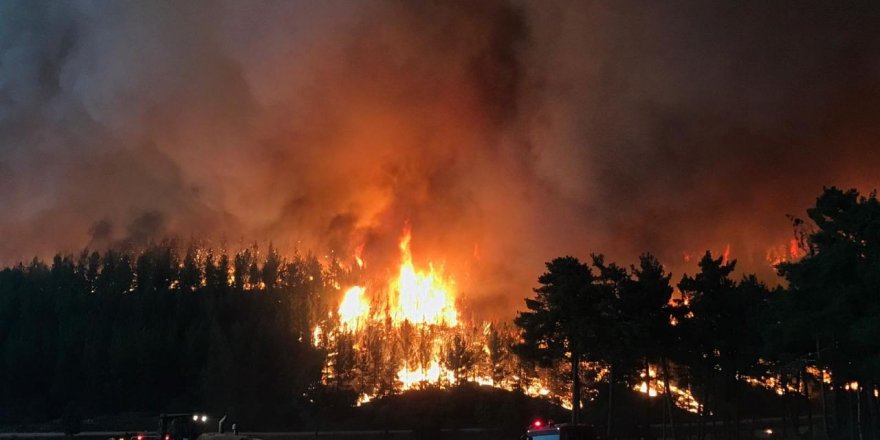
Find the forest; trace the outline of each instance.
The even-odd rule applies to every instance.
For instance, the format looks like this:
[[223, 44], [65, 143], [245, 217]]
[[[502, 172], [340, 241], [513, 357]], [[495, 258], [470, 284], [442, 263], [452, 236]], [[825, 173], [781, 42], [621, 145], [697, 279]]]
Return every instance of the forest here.
[[353, 407], [364, 394], [373, 398], [397, 396], [404, 387], [394, 375], [401, 362], [419, 363], [419, 337], [445, 338], [443, 365], [454, 373], [449, 383], [425, 384], [421, 388], [474, 386], [475, 378], [488, 372], [489, 385], [524, 394], [539, 379], [549, 391], [534, 396], [573, 406], [572, 419], [598, 424], [612, 437], [623, 429], [619, 420], [636, 398], [662, 408], [662, 423], [675, 436], [676, 424], [691, 423], [703, 437], [712, 429], [736, 438], [741, 419], [755, 416], [755, 391], [763, 391], [776, 405], [776, 413], [757, 416], [780, 416], [791, 430], [818, 438], [880, 438], [880, 204], [874, 192], [867, 195], [827, 187], [803, 219], [792, 217], [793, 233], [804, 256], [776, 265], [782, 285], [771, 287], [751, 274], [735, 275], [736, 261], [706, 253], [692, 273], [673, 279], [658, 259], [647, 252], [634, 265], [619, 265], [593, 253], [587, 262], [567, 256], [550, 260], [513, 323], [468, 323], [456, 331], [424, 327], [396, 330], [376, 328], [360, 336], [343, 332], [316, 342], [315, 327], [327, 327], [339, 298], [339, 282], [349, 276], [345, 269], [310, 255], [280, 256], [271, 246], [263, 253], [255, 246], [235, 252], [167, 239], [142, 248], [125, 247], [55, 256], [50, 263], [37, 259], [0, 270], [0, 407], [0, 425], [12, 426], [66, 417], [145, 411], [191, 411], [196, 408], [227, 414], [267, 429], [307, 422], [325, 409]]

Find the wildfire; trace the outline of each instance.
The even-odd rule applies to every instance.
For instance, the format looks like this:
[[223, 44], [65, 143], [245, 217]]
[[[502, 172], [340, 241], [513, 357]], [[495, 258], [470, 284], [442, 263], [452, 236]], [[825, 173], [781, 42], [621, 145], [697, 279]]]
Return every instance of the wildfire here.
[[[355, 390], [358, 395], [357, 404], [362, 404], [389, 393], [435, 386], [446, 387], [467, 382], [510, 390], [520, 390], [529, 396], [550, 399], [569, 409], [573, 407], [567, 386], [556, 381], [548, 371], [526, 369], [513, 358], [508, 350], [515, 337], [511, 330], [499, 329], [492, 324], [462, 324], [456, 302], [455, 281], [429, 262], [419, 268], [414, 261], [411, 250], [412, 232], [405, 226], [399, 243], [400, 263], [389, 280], [362, 280], [345, 288], [334, 316], [329, 314], [325, 327], [315, 326], [312, 333], [313, 344], [330, 349], [323, 377], [324, 383]], [[696, 411], [699, 405], [688, 390], [671, 385], [667, 388], [652, 366], [635, 389], [652, 397], [664, 394], [668, 389], [676, 405], [688, 411]], [[380, 385], [351, 380], [344, 372], [365, 370], [384, 375], [387, 379]], [[355, 249], [356, 269], [365, 267], [362, 244]], [[588, 367], [596, 371], [595, 381], [601, 381], [607, 372], [599, 364]], [[475, 245], [475, 259], [480, 254]], [[335, 289], [343, 290], [342, 286], [334, 284]]]

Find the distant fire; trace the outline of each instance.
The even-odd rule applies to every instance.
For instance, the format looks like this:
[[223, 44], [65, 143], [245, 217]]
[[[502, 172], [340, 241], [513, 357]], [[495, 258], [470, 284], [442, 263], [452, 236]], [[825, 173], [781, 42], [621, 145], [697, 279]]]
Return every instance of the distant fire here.
[[[651, 398], [662, 396], [666, 393], [666, 387], [665, 383], [662, 379], [658, 379], [656, 370], [654, 366], [650, 366], [647, 373], [643, 371], [640, 375], [641, 382], [634, 387], [634, 390], [646, 395]], [[692, 413], [698, 413], [700, 408], [700, 404], [693, 395], [690, 390], [680, 388], [670, 383], [669, 390], [672, 397], [672, 401], [680, 408]]]
[[767, 262], [774, 267], [784, 263], [796, 261], [805, 255], [804, 250], [800, 247], [797, 239], [792, 238], [789, 243], [772, 247], [767, 251], [766, 258]]

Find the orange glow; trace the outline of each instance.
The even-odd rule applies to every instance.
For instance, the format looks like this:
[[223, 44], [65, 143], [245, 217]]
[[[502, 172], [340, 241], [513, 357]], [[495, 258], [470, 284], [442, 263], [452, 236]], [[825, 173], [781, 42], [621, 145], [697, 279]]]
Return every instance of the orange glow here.
[[796, 261], [805, 255], [804, 251], [800, 248], [798, 240], [793, 238], [789, 242], [787, 245], [781, 244], [768, 249], [766, 255], [766, 261], [773, 267], [778, 266], [779, 264]]

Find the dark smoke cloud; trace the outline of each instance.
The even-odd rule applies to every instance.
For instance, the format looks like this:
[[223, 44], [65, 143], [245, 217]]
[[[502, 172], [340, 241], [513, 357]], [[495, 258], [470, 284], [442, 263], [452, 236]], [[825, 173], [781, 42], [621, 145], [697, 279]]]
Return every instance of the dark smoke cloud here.
[[624, 263], [644, 251], [656, 252], [677, 275], [695, 268], [684, 258], [729, 247], [743, 270], [757, 271], [773, 282], [767, 251], [786, 245], [791, 232], [785, 215], [801, 213], [825, 185], [854, 186], [866, 191], [878, 186], [880, 91], [880, 13], [877, 2], [639, 2], [491, 1], [407, 2], [391, 1], [258, 2], [69, 2], [7, 1], [0, 4], [0, 260], [9, 263], [33, 256], [167, 235], [242, 242], [271, 240], [284, 251], [334, 252], [346, 258], [362, 243], [369, 268], [380, 271], [393, 256], [405, 221], [413, 225], [415, 258], [443, 263], [478, 310], [508, 313], [527, 295], [545, 260], [564, 254], [603, 252]]

